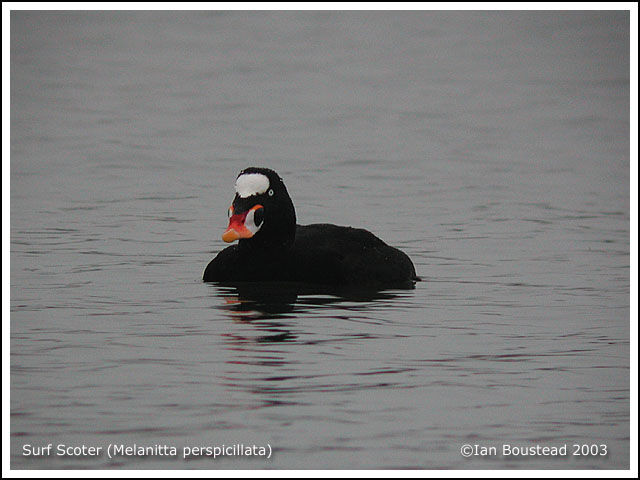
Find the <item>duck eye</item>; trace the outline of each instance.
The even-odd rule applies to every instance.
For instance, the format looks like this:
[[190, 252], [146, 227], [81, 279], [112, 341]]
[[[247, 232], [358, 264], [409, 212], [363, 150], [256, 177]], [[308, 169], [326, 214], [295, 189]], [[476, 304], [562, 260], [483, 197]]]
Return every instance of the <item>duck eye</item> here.
[[274, 194], [274, 193], [273, 189], [269, 189], [268, 194], [269, 196], [273, 196]]
[[264, 208], [257, 208], [254, 212], [254, 223], [256, 227], [260, 227], [264, 220]]

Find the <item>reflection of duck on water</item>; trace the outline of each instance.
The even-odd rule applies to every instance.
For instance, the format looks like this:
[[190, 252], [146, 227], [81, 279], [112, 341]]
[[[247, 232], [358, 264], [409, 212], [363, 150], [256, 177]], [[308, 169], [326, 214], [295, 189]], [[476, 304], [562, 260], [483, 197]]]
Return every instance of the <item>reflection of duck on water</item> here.
[[411, 288], [418, 279], [412, 262], [406, 254], [388, 245], [367, 230], [328, 224], [296, 225], [295, 209], [284, 184], [276, 172], [263, 168], [248, 168], [241, 172], [236, 181], [236, 194], [229, 211], [229, 225], [222, 237], [225, 242], [240, 241], [236, 244], [223, 250], [208, 264], [203, 276], [204, 281], [229, 282], [239, 281], [298, 282], [337, 286], [355, 286], [379, 288]]
[[[256, 311], [266, 314], [302, 313], [307, 309], [345, 302], [369, 302], [394, 298], [396, 295], [391, 292], [369, 289], [338, 288], [291, 282], [239, 282], [226, 284], [218, 289], [219, 295], [223, 297], [228, 308], [234, 311]], [[303, 302], [296, 305], [299, 296], [303, 296]]]
[[327, 286], [309, 285], [291, 282], [239, 282], [234, 284], [219, 285], [215, 287], [215, 294], [223, 299], [224, 303], [218, 307], [226, 312], [235, 322], [252, 323], [269, 334], [254, 340], [260, 342], [292, 341], [296, 337], [288, 330], [292, 325], [288, 319], [326, 307], [330, 307], [338, 311], [364, 311], [381, 301], [385, 301], [396, 298], [399, 294], [389, 291], [378, 291], [370, 289], [337, 288]]

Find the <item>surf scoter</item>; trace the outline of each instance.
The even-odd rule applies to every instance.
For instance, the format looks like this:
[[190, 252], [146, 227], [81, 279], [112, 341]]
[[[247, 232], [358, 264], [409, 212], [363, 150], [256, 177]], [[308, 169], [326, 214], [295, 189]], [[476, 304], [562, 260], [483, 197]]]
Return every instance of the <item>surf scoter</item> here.
[[209, 263], [204, 272], [203, 278], [204, 282], [244, 282], [275, 281], [342, 286], [390, 288], [411, 288], [418, 279], [413, 263], [405, 253], [388, 245], [367, 230], [328, 224], [297, 225], [294, 206], [282, 180], [275, 171], [265, 168], [252, 167], [241, 171], [236, 180], [234, 200], [228, 211], [229, 225], [221, 238], [227, 243], [239, 240], [237, 244], [224, 249]]

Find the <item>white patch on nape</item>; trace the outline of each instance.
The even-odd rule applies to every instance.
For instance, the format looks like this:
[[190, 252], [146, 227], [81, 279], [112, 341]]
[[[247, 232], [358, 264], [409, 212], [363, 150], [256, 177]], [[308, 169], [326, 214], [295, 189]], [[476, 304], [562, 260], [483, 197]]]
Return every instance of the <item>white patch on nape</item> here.
[[253, 195], [257, 195], [266, 192], [270, 185], [268, 177], [259, 173], [250, 173], [248, 174], [243, 174], [238, 177], [236, 181], [235, 188], [240, 197], [245, 198]]

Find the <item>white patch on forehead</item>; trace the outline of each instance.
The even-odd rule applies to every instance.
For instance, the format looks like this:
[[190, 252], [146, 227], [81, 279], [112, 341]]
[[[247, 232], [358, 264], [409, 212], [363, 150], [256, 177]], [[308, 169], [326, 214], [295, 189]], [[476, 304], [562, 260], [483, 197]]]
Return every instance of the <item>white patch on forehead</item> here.
[[270, 185], [268, 177], [259, 173], [250, 173], [248, 174], [244, 174], [239, 176], [236, 181], [235, 188], [240, 197], [245, 198], [253, 195], [257, 195], [266, 192]]

